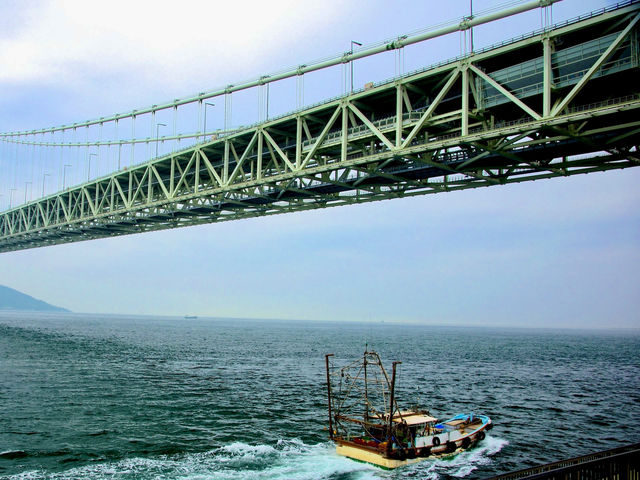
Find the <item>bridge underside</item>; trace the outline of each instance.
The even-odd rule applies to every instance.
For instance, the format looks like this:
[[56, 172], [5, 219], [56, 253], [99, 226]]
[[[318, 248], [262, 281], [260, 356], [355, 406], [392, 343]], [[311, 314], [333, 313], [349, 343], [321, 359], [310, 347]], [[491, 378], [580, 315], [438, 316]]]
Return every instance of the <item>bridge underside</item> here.
[[363, 90], [352, 95], [273, 120], [113, 174], [0, 214], [0, 252], [250, 217], [408, 196], [443, 192], [640, 166], [640, 92], [638, 23], [640, 4], [632, 5], [501, 46]]

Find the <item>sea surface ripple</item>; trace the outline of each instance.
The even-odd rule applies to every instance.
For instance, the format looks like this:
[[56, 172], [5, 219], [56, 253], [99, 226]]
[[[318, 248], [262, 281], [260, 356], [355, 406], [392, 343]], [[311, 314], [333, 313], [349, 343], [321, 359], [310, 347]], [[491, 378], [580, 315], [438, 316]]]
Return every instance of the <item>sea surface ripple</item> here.
[[[640, 441], [640, 387], [640, 336], [637, 332], [577, 331], [469, 328], [353, 323], [83, 316], [0, 313], [0, 479], [249, 479], [338, 480], [414, 478], [440, 479], [479, 478]], [[324, 353], [335, 353], [335, 363], [347, 362], [362, 354], [366, 345], [378, 352], [387, 364], [399, 359], [398, 397], [405, 406], [419, 404], [439, 417], [461, 412], [487, 413], [496, 424], [490, 435], [475, 448], [447, 460], [430, 460], [395, 471], [385, 471], [337, 456], [327, 439]]]

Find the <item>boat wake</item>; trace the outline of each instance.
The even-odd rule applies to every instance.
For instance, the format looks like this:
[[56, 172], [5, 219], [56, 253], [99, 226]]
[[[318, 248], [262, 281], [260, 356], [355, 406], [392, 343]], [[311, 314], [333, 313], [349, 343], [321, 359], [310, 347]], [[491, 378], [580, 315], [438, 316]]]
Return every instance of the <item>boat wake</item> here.
[[330, 442], [314, 445], [308, 445], [299, 440], [282, 440], [273, 445], [260, 444], [254, 445], [237, 442], [203, 453], [164, 456], [153, 458], [133, 458], [112, 462], [99, 462], [57, 472], [37, 470], [25, 472], [5, 478], [12, 480], [58, 479], [97, 480], [105, 479], [114, 480], [178, 479], [183, 480], [263, 480], [366, 480], [389, 479], [410, 477], [436, 479], [448, 476], [465, 477], [482, 465], [492, 462], [489, 457], [500, 451], [508, 442], [489, 436], [481, 444], [450, 459], [432, 459], [394, 471], [386, 471], [369, 465], [356, 462], [336, 454], [334, 446]]
[[406, 473], [412, 472], [408, 476], [414, 476], [431, 480], [449, 477], [453, 477], [460, 478], [468, 476], [480, 467], [492, 463], [491, 456], [495, 455], [507, 445], [508, 441], [487, 434], [487, 437], [475, 447], [448, 458], [444, 457], [438, 459], [430, 460], [409, 466]]
[[237, 442], [203, 453], [163, 456], [152, 458], [131, 458], [113, 462], [101, 462], [56, 472], [34, 470], [2, 478], [13, 480], [69, 479], [80, 480], [130, 480], [162, 479], [203, 480], [270, 479], [313, 480], [317, 479], [338, 480], [365, 480], [378, 478], [370, 474], [371, 468], [336, 455], [333, 445], [327, 442], [315, 445], [307, 445], [298, 440], [282, 440], [273, 445], [258, 444], [254, 445]]

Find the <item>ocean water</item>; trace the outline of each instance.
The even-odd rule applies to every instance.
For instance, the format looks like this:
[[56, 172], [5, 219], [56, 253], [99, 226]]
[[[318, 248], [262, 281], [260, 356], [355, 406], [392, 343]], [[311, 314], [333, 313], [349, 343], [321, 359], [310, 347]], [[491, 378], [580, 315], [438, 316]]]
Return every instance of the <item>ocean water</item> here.
[[[132, 318], [1, 313], [0, 318], [0, 478], [5, 479], [313, 479], [336, 480], [418, 478], [434, 479], [479, 478], [640, 441], [640, 334], [631, 332], [584, 332], [279, 321]], [[419, 404], [441, 418], [464, 410], [489, 414], [496, 426], [478, 446], [448, 460], [430, 460], [395, 471], [385, 471], [337, 456], [327, 438], [324, 353], [334, 353], [337, 365], [361, 355], [367, 344], [378, 352], [387, 366], [399, 359], [397, 394], [402, 405]]]

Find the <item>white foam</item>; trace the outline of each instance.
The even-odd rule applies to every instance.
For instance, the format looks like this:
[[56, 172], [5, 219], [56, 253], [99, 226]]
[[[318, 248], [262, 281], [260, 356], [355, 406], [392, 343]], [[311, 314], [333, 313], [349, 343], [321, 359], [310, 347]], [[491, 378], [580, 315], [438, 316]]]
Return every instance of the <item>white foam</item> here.
[[356, 480], [377, 480], [413, 476], [430, 480], [436, 480], [443, 475], [466, 477], [480, 466], [491, 462], [490, 457], [500, 451], [509, 442], [489, 436], [476, 447], [448, 459], [429, 459], [397, 471], [384, 471], [372, 466], [356, 462], [336, 454], [333, 445], [326, 443], [308, 446], [298, 439], [278, 441], [276, 445], [259, 444], [255, 445], [237, 442], [203, 453], [145, 458], [132, 458], [119, 461], [92, 464], [56, 473], [48, 473], [41, 471], [31, 471], [8, 477], [12, 480], [30, 480], [47, 478], [53, 480], [72, 478], [76, 480], [147, 480], [286, 480], [319, 480], [349, 474], [349, 478]]
[[78, 480], [126, 480], [130, 479], [143, 480], [149, 479], [158, 480], [255, 480], [313, 480], [327, 478], [341, 474], [352, 473], [351, 478], [362, 480], [376, 479], [375, 470], [371, 467], [357, 463], [336, 455], [333, 446], [328, 444], [308, 445], [299, 440], [281, 440], [275, 446], [260, 444], [254, 445], [238, 442], [210, 451], [196, 454], [165, 456], [154, 458], [134, 458], [113, 462], [97, 463], [67, 470], [62, 472], [50, 473], [35, 470], [8, 477], [12, 480], [30, 480], [47, 478], [53, 480], [72, 478]]
[[508, 441], [496, 437], [488, 436], [474, 448], [463, 451], [456, 455], [451, 457], [447, 457], [431, 460], [416, 464], [414, 468], [430, 480], [436, 480], [443, 474], [460, 478], [468, 476], [479, 467], [488, 464], [492, 462], [491, 457], [508, 445]]

